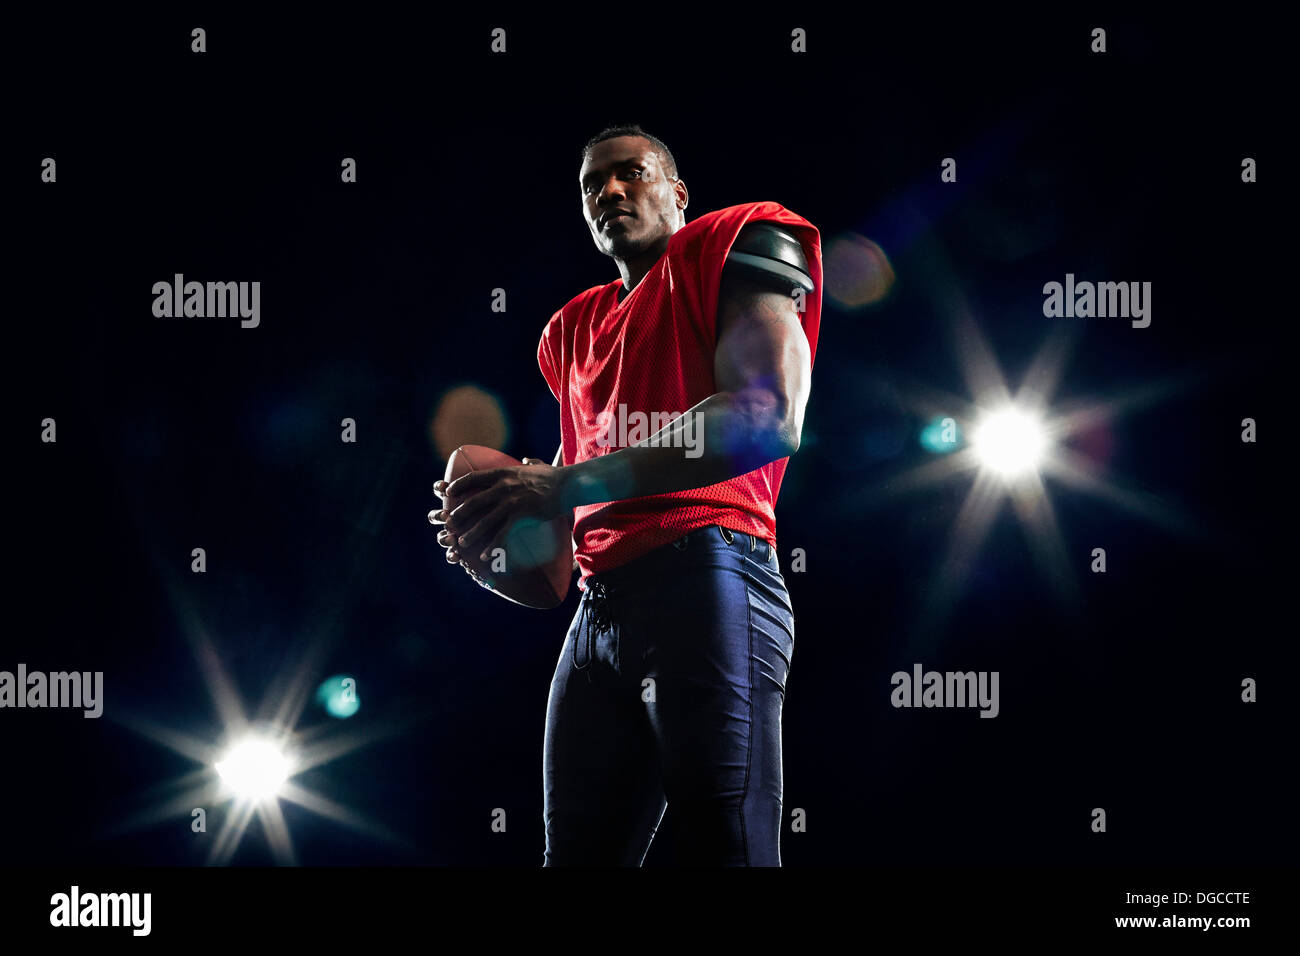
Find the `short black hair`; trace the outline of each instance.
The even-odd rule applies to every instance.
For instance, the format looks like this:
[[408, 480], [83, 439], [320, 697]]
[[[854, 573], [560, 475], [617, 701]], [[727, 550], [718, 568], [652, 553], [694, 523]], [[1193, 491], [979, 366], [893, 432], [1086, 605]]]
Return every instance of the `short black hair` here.
[[624, 136], [642, 137], [650, 141], [660, 155], [662, 164], [670, 178], [678, 177], [677, 164], [671, 151], [661, 139], [646, 131], [636, 124], [607, 127], [588, 141], [582, 149], [580, 162], [585, 162], [589, 157], [591, 150], [599, 143], [609, 139]]

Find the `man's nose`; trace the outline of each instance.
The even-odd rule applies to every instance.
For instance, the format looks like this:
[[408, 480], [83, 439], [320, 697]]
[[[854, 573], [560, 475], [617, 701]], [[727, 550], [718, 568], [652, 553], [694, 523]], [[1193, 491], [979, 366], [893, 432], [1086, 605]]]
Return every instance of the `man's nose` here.
[[626, 198], [626, 192], [622, 187], [621, 179], [611, 176], [602, 187], [597, 198], [598, 208], [603, 212], [606, 208], [619, 202]]

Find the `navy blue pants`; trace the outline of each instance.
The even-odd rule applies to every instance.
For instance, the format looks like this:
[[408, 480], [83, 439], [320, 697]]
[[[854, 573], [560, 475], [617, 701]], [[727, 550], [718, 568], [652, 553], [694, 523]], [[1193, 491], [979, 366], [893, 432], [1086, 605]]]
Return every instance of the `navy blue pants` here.
[[793, 649], [794, 617], [775, 551], [762, 539], [714, 525], [697, 530], [606, 573], [591, 576], [567, 635], [550, 689], [544, 745], [545, 866], [640, 866], [667, 808], [675, 834], [678, 866], [780, 865], [779, 838], [782, 826], [781, 714]]

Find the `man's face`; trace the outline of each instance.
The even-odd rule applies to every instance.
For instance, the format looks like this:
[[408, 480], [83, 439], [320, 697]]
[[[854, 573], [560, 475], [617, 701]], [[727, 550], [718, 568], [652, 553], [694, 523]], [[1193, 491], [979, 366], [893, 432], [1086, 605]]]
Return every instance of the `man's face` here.
[[677, 198], [685, 196], [685, 186], [678, 180], [670, 179], [653, 144], [640, 136], [623, 136], [606, 140], [596, 145], [580, 169], [580, 186], [584, 215], [598, 249], [607, 255], [623, 259], [632, 258], [669, 236], [681, 225]]

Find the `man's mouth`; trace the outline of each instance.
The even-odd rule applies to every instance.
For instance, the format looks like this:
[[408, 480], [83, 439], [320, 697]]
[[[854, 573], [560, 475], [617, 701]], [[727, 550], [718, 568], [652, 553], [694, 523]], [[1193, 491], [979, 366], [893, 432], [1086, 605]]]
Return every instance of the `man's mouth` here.
[[616, 212], [602, 218], [601, 225], [602, 229], [607, 227], [613, 223], [625, 218], [630, 218], [632, 214], [623, 212]]

